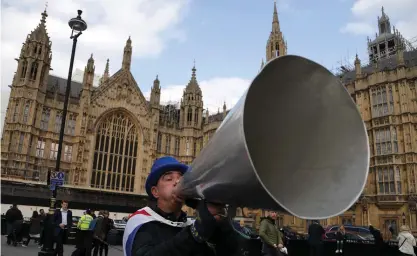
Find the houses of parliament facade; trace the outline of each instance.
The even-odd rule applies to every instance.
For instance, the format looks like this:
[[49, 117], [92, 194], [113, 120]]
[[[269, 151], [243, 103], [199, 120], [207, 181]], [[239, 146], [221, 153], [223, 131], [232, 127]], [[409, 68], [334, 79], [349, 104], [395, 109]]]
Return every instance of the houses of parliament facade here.
[[[166, 155], [173, 156], [189, 165], [213, 135], [229, 111], [224, 104], [223, 111], [213, 114], [204, 109], [202, 92], [199, 86], [195, 67], [191, 69], [190, 79], [185, 87], [179, 108], [173, 105], [161, 105], [160, 97], [163, 92], [158, 77], [154, 80], [149, 101], [144, 96], [130, 71], [132, 56], [132, 42], [129, 37], [124, 48], [121, 68], [114, 74], [109, 74], [108, 61], [98, 87], [93, 86], [95, 70], [93, 55], [88, 59], [82, 83], [72, 81], [61, 162], [61, 168], [65, 173], [65, 186], [85, 188], [131, 194], [144, 194], [144, 185], [152, 164], [156, 158]], [[372, 224], [387, 233], [388, 225], [398, 228], [403, 223], [409, 224], [413, 230], [417, 230], [416, 204], [417, 200], [417, 154], [417, 105], [416, 101], [417, 69], [417, 52], [401, 35], [396, 29], [392, 29], [388, 15], [382, 10], [382, 16], [378, 18], [378, 36], [373, 40], [368, 39], [369, 64], [361, 66], [361, 60], [356, 57], [354, 69], [344, 68], [338, 75], [357, 104], [368, 131], [371, 156], [371, 164], [367, 185], [358, 202], [349, 210], [340, 216], [321, 221], [323, 225], [343, 224], [366, 225]], [[45, 182], [48, 170], [54, 170], [58, 147], [58, 139], [61, 122], [66, 80], [50, 74], [52, 57], [51, 42], [46, 30], [47, 13], [43, 12], [39, 25], [27, 36], [18, 58], [18, 67], [13, 79], [1, 142], [1, 179], [33, 183]], [[266, 61], [287, 53], [287, 44], [280, 29], [277, 10], [274, 3], [272, 27], [266, 46]], [[279, 225], [288, 225], [299, 231], [305, 231], [310, 221], [279, 213]], [[237, 215], [245, 219], [258, 219], [266, 213], [261, 210], [239, 209]]]

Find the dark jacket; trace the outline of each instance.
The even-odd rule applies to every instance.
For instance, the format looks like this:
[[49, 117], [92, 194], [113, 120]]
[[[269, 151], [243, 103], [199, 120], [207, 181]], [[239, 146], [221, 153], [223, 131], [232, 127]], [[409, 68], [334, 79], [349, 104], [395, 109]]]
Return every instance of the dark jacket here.
[[308, 239], [309, 243], [313, 245], [322, 243], [323, 236], [325, 233], [325, 231], [323, 227], [319, 224], [315, 222], [313, 222], [309, 227], [308, 231], [309, 237]]
[[[56, 209], [54, 213], [53, 221], [56, 226], [55, 231], [55, 235], [56, 235], [60, 232], [61, 228], [59, 226], [62, 222], [62, 218], [61, 209]], [[72, 212], [71, 210], [67, 210], [67, 226], [64, 228], [69, 229], [72, 227]]]
[[374, 228], [372, 228], [371, 230], [370, 228], [370, 233], [373, 235], [375, 244], [377, 246], [384, 246], [384, 241], [383, 239], [380, 231]]
[[339, 229], [336, 233], [336, 239], [337, 241], [341, 241], [345, 239], [345, 233], [340, 230]]
[[99, 215], [96, 219], [96, 223], [93, 234], [94, 234], [94, 237], [97, 237], [102, 240], [105, 238], [105, 235], [103, 231], [103, 225], [104, 217], [101, 215]]
[[29, 230], [29, 234], [34, 235], [40, 234], [41, 232], [41, 220], [42, 222], [41, 216], [36, 217], [38, 218], [31, 218], [30, 228]]
[[276, 227], [274, 222], [276, 222], [270, 217], [265, 217], [267, 218], [262, 218], [260, 225], [259, 234], [263, 242], [269, 245], [270, 246], [281, 244], [283, 244], [282, 237], [282, 235], [278, 228]]
[[[159, 222], [149, 222], [141, 226], [136, 235], [133, 243], [131, 256], [215, 256], [226, 256], [233, 255], [238, 250], [236, 233], [233, 230], [230, 224], [221, 226], [213, 237], [215, 238], [210, 243], [214, 246], [210, 247], [207, 243], [198, 243], [192, 236], [189, 227], [182, 228], [170, 226]], [[153, 210], [166, 219], [173, 221], [185, 222], [187, 220], [184, 212], [178, 219], [172, 215], [166, 214], [157, 208], [153, 208]]]
[[14, 222], [19, 220], [23, 220], [23, 216], [21, 211], [16, 207], [13, 207], [7, 211], [5, 216], [6, 220], [6, 222], [10, 224], [14, 223]]
[[107, 217], [108, 218], [104, 218], [102, 224], [102, 232], [104, 235], [103, 241], [104, 240], [106, 240], [108, 235], [109, 231], [114, 228], [114, 225], [113, 220]]

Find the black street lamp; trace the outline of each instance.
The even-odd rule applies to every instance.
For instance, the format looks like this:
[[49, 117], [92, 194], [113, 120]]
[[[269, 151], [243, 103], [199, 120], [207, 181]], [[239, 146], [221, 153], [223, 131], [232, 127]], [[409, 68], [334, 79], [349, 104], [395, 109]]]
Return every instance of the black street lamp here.
[[[63, 108], [60, 131], [58, 145], [56, 164], [55, 171], [56, 173], [60, 172], [60, 166], [63, 141], [65, 129], [66, 119], [68, 104], [71, 88], [71, 82], [75, 53], [77, 42], [78, 37], [87, 29], [87, 25], [85, 21], [81, 18], [82, 11], [78, 9], [78, 15], [76, 18], [72, 18], [68, 23], [72, 30], [70, 38], [73, 42], [70, 62], [67, 83]], [[38, 256], [55, 255], [53, 247], [54, 243], [54, 235], [56, 226], [55, 225], [53, 215], [54, 215], [56, 198], [57, 196], [57, 186], [52, 184], [52, 196], [50, 199], [50, 206], [48, 214], [47, 221], [45, 228], [44, 246], [38, 254]], [[51, 184], [51, 172], [52, 171], [48, 170], [47, 183], [49, 187]], [[69, 226], [73, 223], [68, 223]]]

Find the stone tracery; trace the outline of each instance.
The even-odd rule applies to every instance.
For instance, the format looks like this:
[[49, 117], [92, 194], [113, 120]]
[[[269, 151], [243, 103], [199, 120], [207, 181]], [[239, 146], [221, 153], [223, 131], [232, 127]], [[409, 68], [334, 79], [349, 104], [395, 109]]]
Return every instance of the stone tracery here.
[[138, 154], [139, 145], [138, 141], [138, 129], [131, 119], [125, 112], [119, 110], [111, 113], [99, 124], [96, 131], [95, 146], [93, 160], [93, 165], [91, 181], [91, 186], [96, 188], [134, 192], [134, 180], [136, 172], [136, 165]]

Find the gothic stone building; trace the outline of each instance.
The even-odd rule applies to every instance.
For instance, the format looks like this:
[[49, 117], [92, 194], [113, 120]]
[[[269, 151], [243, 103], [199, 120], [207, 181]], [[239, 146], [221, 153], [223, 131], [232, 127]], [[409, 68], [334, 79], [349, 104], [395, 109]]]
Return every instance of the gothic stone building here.
[[384, 236], [389, 239], [388, 227], [392, 226], [396, 232], [403, 223], [411, 226], [413, 232], [417, 232], [416, 212], [417, 192], [417, 156], [416, 152], [417, 144], [417, 105], [416, 100], [417, 72], [417, 51], [409, 42], [404, 39], [395, 27], [391, 27], [389, 18], [382, 7], [382, 15], [378, 19], [378, 33], [373, 41], [368, 38], [369, 65], [361, 65], [361, 61], [356, 57], [353, 71], [345, 70], [340, 75], [343, 82], [357, 104], [368, 131], [370, 150], [370, 166], [369, 175], [366, 187], [358, 203], [342, 216], [337, 218], [345, 222], [360, 225], [367, 225], [371, 224], [381, 229]]
[[[158, 78], [155, 79], [149, 101], [147, 102], [130, 71], [132, 52], [131, 39], [129, 38], [124, 49], [122, 66], [115, 74], [109, 75], [108, 62], [99, 86], [93, 88], [93, 81], [95, 69], [93, 55], [88, 60], [82, 83], [72, 81], [65, 132], [61, 167], [65, 174], [65, 184], [69, 186], [77, 186], [135, 194], [144, 193], [144, 184], [154, 159], [163, 155], [171, 155], [186, 163], [190, 163], [217, 128], [226, 114], [225, 105], [222, 113], [211, 115], [203, 109], [203, 96], [197, 81], [195, 66], [192, 70], [191, 78], [184, 92], [179, 110], [172, 105], [160, 106], [161, 87]], [[48, 169], [54, 170], [58, 147], [58, 138], [61, 122], [66, 80], [50, 74], [52, 56], [51, 43], [46, 30], [46, 12], [44, 12], [39, 25], [28, 35], [18, 58], [18, 67], [11, 86], [11, 93], [6, 115], [1, 147], [1, 162], [2, 178], [11, 178], [45, 182]]]

